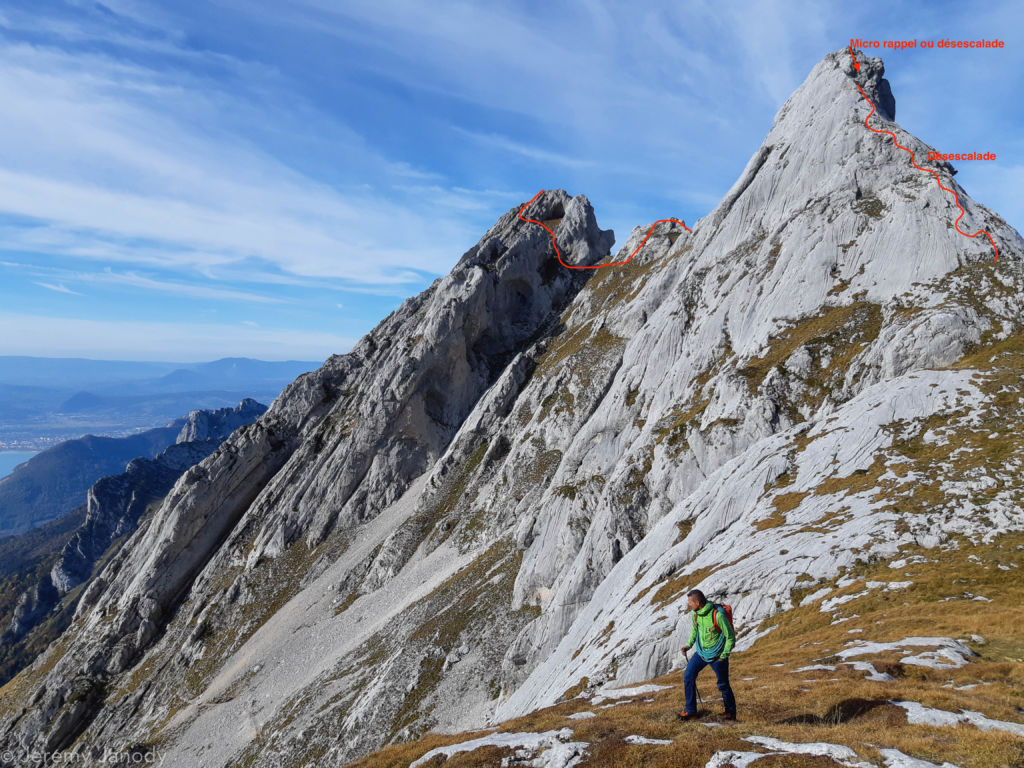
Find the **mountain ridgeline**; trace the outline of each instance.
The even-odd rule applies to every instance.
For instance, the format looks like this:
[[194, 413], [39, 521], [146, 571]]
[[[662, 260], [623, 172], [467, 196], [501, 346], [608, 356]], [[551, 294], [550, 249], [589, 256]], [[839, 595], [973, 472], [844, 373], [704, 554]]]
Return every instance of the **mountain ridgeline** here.
[[178, 419], [163, 427], [158, 427], [127, 437], [108, 437], [89, 434], [65, 441], [42, 451], [14, 469], [10, 475], [0, 479], [0, 537], [20, 534], [49, 521], [55, 520], [79, 505], [81, 498], [98, 478], [123, 471], [126, 463], [137, 457], [153, 458], [173, 443], [185, 420]]
[[[202, 363], [125, 362], [67, 358], [45, 358], [0, 356], [0, 449], [23, 448], [48, 449], [87, 433], [112, 436], [107, 438], [92, 438], [98, 451], [112, 446], [104, 441], [149, 429], [151, 425], [170, 421], [194, 409], [214, 410], [233, 406], [245, 398], [270, 403], [297, 375], [318, 368], [319, 362], [254, 360], [246, 358], [228, 358]], [[152, 458], [163, 446], [152, 453], [142, 451], [128, 456], [147, 455]], [[79, 457], [85, 470], [88, 454]], [[0, 517], [0, 536], [7, 528]]]
[[[169, 429], [171, 442], [154, 457], [138, 456], [120, 464], [122, 472], [101, 477], [87, 489], [85, 505], [68, 510], [49, 525], [0, 541], [2, 560], [0, 578], [6, 597], [0, 607], [0, 682], [6, 682], [68, 625], [81, 593], [91, 586], [91, 578], [118, 552], [119, 544], [127, 539], [185, 471], [213, 452], [236, 428], [252, 422], [265, 412], [267, 407], [248, 398], [235, 407], [215, 411], [195, 410], [165, 427], [145, 433], [148, 440], [166, 439]], [[139, 443], [132, 438], [106, 438], [110, 453], [124, 452]], [[50, 461], [50, 478], [60, 478], [65, 465]], [[61, 444], [45, 452], [65, 456]]]
[[[846, 50], [827, 55], [780, 110], [766, 139], [720, 204], [691, 229], [661, 223], [629, 265], [591, 271], [562, 268], [546, 231], [507, 211], [448, 275], [405, 302], [352, 348], [290, 384], [264, 414], [186, 472], [82, 595], [71, 625], [37, 662], [0, 690], [0, 744], [91, 752], [159, 749], [171, 765], [336, 765], [430, 731], [455, 732], [519, 717], [574, 696], [654, 678], [672, 669], [690, 629], [685, 592], [697, 586], [733, 604], [743, 650], [765, 635], [809, 585], [826, 585], [859, 562], [896, 555], [903, 546], [941, 547], [953, 536], [977, 537], [1024, 529], [1020, 508], [1022, 297], [1022, 237], [958, 186], [947, 162], [932, 166], [965, 207], [963, 230], [987, 229], [1001, 248], [997, 264], [986, 239], [958, 235], [953, 197], [908, 163], [907, 154], [863, 125], [868, 108], [856, 84], [879, 106], [875, 119], [923, 159], [931, 147], [900, 129], [880, 59], [863, 59], [857, 72]], [[535, 200], [529, 216], [550, 226], [566, 263], [591, 266], [609, 258], [613, 234], [600, 229], [589, 200], [554, 189]], [[939, 431], [962, 451], [918, 449]], [[632, 253], [648, 230], [637, 226], [614, 260]], [[1003, 433], [998, 452], [979, 428]]]

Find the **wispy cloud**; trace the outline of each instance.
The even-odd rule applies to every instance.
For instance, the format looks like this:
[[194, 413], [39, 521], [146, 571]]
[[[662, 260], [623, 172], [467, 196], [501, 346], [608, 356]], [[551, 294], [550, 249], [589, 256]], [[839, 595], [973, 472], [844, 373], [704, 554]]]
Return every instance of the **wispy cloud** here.
[[[25, 223], [3, 227], [0, 246], [92, 258], [161, 261], [166, 266], [199, 262], [221, 264], [257, 259], [294, 275], [337, 278], [361, 284], [394, 283], [395, 273], [413, 266], [442, 274], [473, 235], [465, 222], [437, 217], [429, 199], [404, 200], [377, 189], [343, 190], [299, 172], [244, 138], [245, 126], [266, 124], [255, 96], [228, 92], [219, 82], [185, 70], [151, 68], [95, 53], [69, 52], [56, 47], [12, 43], [0, 47], [0, 103], [19, 105], [0, 124], [0, 150], [7, 159], [0, 167], [0, 211]], [[436, 178], [374, 152], [359, 135], [321, 115], [322, 125], [368, 175], [421, 180]]]
[[132, 272], [116, 273], [108, 268], [101, 273], [83, 274], [77, 275], [80, 280], [101, 283], [124, 285], [142, 289], [174, 294], [196, 298], [205, 298], [227, 300], [236, 300], [259, 303], [276, 304], [290, 303], [291, 300], [234, 290], [217, 288], [201, 285], [172, 282], [153, 279]]
[[53, 291], [81, 296], [82, 294], [68, 288], [61, 283], [56, 285], [44, 282], [35, 281], [35, 284]]
[[560, 153], [548, 151], [541, 148], [527, 145], [495, 133], [485, 134], [479, 133], [455, 126], [454, 130], [459, 134], [467, 137], [486, 146], [496, 148], [503, 151], [525, 157], [538, 162], [574, 168], [583, 168], [595, 165], [591, 161], [571, 157]]
[[[108, 267], [99, 272], [86, 272], [53, 266], [4, 261], [0, 261], [0, 266], [22, 271], [32, 275], [100, 285], [119, 285], [143, 290], [196, 298], [251, 302], [266, 304], [282, 304], [293, 303], [290, 299], [193, 283], [186, 283], [162, 280], [138, 274], [134, 271], [117, 272]], [[50, 282], [32, 281], [39, 285], [57, 291], [79, 295], [84, 295], [65, 287], [63, 281], [56, 284]]]
[[[454, 131], [481, 149], [491, 150], [492, 162], [508, 164], [507, 155], [530, 160], [533, 179], [557, 179], [561, 187], [575, 184], [594, 201], [614, 197], [667, 199], [660, 189], [678, 188], [681, 175], [694, 191], [680, 200], [698, 216], [695, 201], [720, 198], [770, 126], [771, 116], [824, 52], [841, 46], [845, 31], [835, 36], [836, 14], [814, 10], [809, 2], [785, 3], [777, 0], [728, 7], [702, 0], [684, 4], [654, 1], [640, 8], [609, 2], [574, 3], [543, 7], [472, 3], [461, 0], [427, 5], [410, 0], [337, 4], [322, 0], [303, 0], [267, 9], [276, 24], [289, 25], [307, 34], [336, 37], [358, 55], [358, 67], [378, 78], [436, 98], [457, 99], [473, 107], [473, 120], [460, 122]], [[752, 121], [752, 108], [765, 114]]]

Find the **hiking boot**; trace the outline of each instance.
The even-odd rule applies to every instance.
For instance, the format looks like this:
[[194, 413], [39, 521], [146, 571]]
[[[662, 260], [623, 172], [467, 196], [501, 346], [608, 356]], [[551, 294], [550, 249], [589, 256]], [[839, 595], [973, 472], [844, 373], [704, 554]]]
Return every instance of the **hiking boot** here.
[[736, 713], [724, 712], [721, 716], [723, 720], [732, 721], [736, 721]]
[[699, 715], [695, 713], [684, 712], [676, 713], [676, 718], [681, 721], [690, 721], [698, 719]]

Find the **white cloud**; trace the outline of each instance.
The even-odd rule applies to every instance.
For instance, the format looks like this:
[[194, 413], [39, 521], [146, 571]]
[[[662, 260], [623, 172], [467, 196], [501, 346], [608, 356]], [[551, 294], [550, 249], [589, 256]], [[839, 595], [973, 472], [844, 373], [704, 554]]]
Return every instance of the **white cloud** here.
[[108, 269], [103, 272], [90, 274], [76, 273], [79, 280], [103, 283], [125, 285], [132, 287], [198, 298], [207, 298], [246, 301], [260, 303], [290, 303], [290, 300], [246, 292], [192, 284], [187, 284], [157, 280], [139, 275], [133, 272], [123, 273], [116, 273]]
[[[474, 227], [457, 215], [441, 216], [436, 209], [456, 196], [439, 184], [407, 201], [401, 190], [388, 192], [386, 177], [381, 189], [341, 190], [293, 170], [243, 137], [245, 126], [265, 124], [268, 115], [241, 95], [224, 93], [216, 83], [178, 70], [163, 72], [93, 54], [70, 54], [55, 48], [15, 44], [0, 46], [0, 102], [9, 105], [0, 128], [0, 211], [35, 224], [6, 224], [0, 234], [0, 248], [175, 266], [230, 264], [255, 258], [296, 276], [337, 278], [363, 285], [396, 283], [396, 274], [411, 267], [444, 274], [473, 239]], [[363, 175], [417, 179], [432, 176], [374, 153], [357, 134], [320, 116], [329, 138], [359, 160]]]
[[0, 311], [0, 355], [78, 356], [105, 359], [203, 361], [228, 356], [245, 356], [267, 360], [324, 359], [331, 354], [348, 352], [356, 340], [345, 336], [310, 330], [263, 328], [237, 324], [194, 323], [133, 321], [129, 323], [72, 317], [59, 317], [6, 312]]
[[35, 284], [53, 291], [81, 296], [84, 294], [69, 289], [61, 283], [56, 285], [44, 282], [34, 281]]
[[[273, 304], [293, 303], [289, 299], [212, 286], [160, 280], [140, 275], [132, 271], [122, 273], [113, 271], [109, 266], [101, 272], [92, 273], [45, 265], [35, 265], [16, 262], [0, 261], [0, 266], [23, 270], [35, 276], [45, 276], [65, 280], [97, 284], [121, 285], [137, 289], [166, 293], [194, 298], [203, 298]], [[56, 287], [53, 283], [36, 282], [41, 286], [67, 293], [78, 293], [65, 287], [62, 281]], [[310, 281], [309, 286], [315, 286], [316, 282]]]
[[[552, 170], [537, 174], [537, 187], [570, 187], [598, 202], [635, 198], [672, 198], [682, 179], [690, 193], [675, 197], [697, 216], [707, 212], [708, 191], [727, 190], [744, 164], [770, 126], [773, 113], [824, 53], [842, 45], [845, 26], [834, 12], [823, 12], [817, 3], [776, 1], [739, 4], [652, 2], [640, 6], [600, 1], [529, 7], [453, 0], [428, 5], [412, 0], [356, 0], [341, 5], [324, 0], [300, 0], [295, 3], [258, 7], [276, 25], [290, 25], [306, 35], [336, 37], [352, 52], [357, 67], [401, 88], [422, 92], [425, 96], [471, 104], [475, 118], [456, 129], [480, 146], [530, 159]], [[644, 219], [664, 215], [648, 205]], [[488, 165], [508, 164], [500, 153]], [[598, 220], [615, 213], [598, 208]], [[241, 3], [255, 13], [254, 3]]]
[[515, 141], [507, 137], [492, 133], [484, 134], [467, 130], [456, 126], [455, 130], [460, 134], [468, 137], [479, 143], [543, 163], [576, 168], [583, 168], [593, 166], [593, 162], [530, 146]]

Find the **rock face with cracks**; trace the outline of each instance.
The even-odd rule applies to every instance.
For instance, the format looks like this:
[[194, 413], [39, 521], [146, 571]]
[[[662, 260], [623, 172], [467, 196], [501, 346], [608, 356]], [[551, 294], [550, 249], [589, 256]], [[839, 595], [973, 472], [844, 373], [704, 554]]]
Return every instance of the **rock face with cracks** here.
[[117, 547], [119, 542], [127, 539], [150, 508], [162, 498], [184, 472], [210, 454], [238, 427], [253, 422], [267, 407], [247, 397], [237, 407], [214, 410], [196, 410], [167, 426], [179, 430], [175, 441], [152, 458], [138, 457], [128, 462], [123, 473], [101, 478], [88, 489], [85, 505], [68, 516], [82, 515], [82, 522], [71, 531], [70, 538], [45, 566], [47, 570], [31, 577], [25, 574], [31, 585], [21, 592], [8, 625], [0, 637], [11, 661], [11, 675], [34, 656], [32, 649], [41, 641], [34, 631], [42, 624], [44, 632], [52, 632], [44, 625], [64, 623], [75, 609], [73, 592], [87, 589], [92, 574]]
[[[965, 238], [953, 229], [954, 200], [885, 136], [868, 132], [858, 82], [878, 108], [871, 125], [891, 130], [923, 161], [930, 147], [900, 129], [880, 59], [866, 59], [855, 73], [847, 50], [827, 55], [780, 110], [763, 144], [720, 204], [690, 229], [662, 223], [625, 267], [575, 271], [558, 265], [548, 232], [508, 211], [447, 276], [406, 302], [354, 347], [291, 384], [255, 424], [239, 429], [213, 454], [190, 470], [83, 597], [73, 628], [4, 691], [0, 743], [129, 751], [153, 745], [180, 764], [311, 765], [344, 761], [426, 731], [476, 728], [608, 683], [621, 687], [669, 671], [686, 630], [685, 592], [697, 586], [732, 603], [747, 647], [763, 622], [788, 606], [796, 581], [829, 579], [848, 561], [893, 553], [903, 541], [938, 547], [952, 532], [975, 537], [1024, 527], [1016, 437], [993, 453], [985, 426], [1019, 423], [1022, 320], [1022, 238], [955, 184], [949, 164], [933, 166], [964, 207], [963, 231], [989, 230], [1001, 249], [996, 264], [987, 238]], [[549, 190], [531, 205], [528, 217], [547, 222], [567, 263], [592, 266], [608, 256], [612, 235], [599, 229], [587, 198]], [[648, 231], [638, 226], [613, 260], [624, 261]]]

